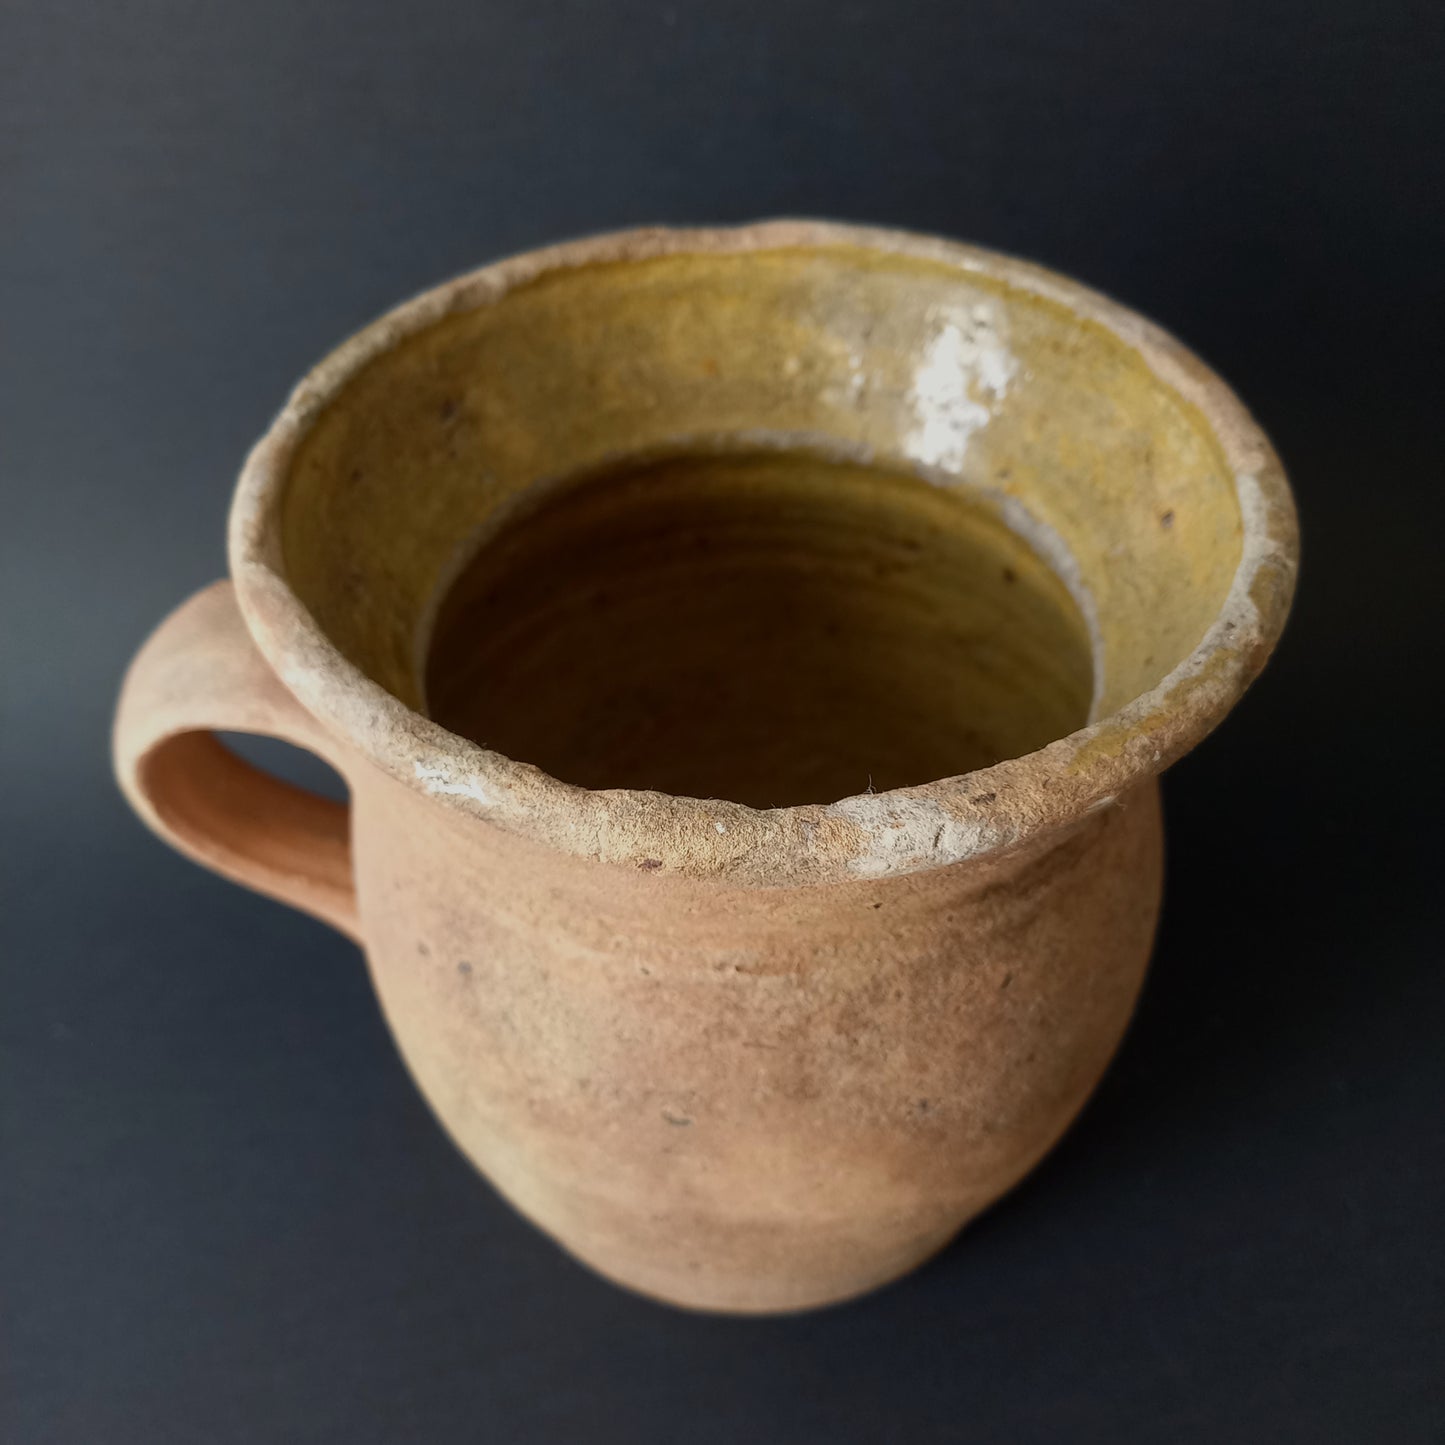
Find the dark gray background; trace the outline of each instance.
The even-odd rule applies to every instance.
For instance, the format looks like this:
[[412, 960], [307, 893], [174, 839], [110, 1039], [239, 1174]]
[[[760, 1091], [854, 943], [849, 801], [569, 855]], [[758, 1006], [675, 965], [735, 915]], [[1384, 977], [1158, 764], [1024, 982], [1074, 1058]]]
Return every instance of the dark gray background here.
[[[4, 870], [0, 1434], [7, 1442], [738, 1441], [1427, 1441], [1445, 1437], [1445, 1213], [1440, 724], [1428, 705], [1440, 664], [1444, 7], [1434, 1], [1161, 3], [1157, 0], [715, 4], [485, 0], [481, 3], [7, 3], [0, 4], [0, 479]], [[1172, 880], [1155, 969], [1132, 1034], [1091, 1108], [1049, 1163], [931, 1267], [863, 1303], [800, 1319], [745, 1323], [674, 1314], [599, 1284], [501, 1206], [433, 1126], [391, 1050], [355, 950], [317, 924], [227, 886], [164, 850], [125, 813], [107, 773], [108, 715], [124, 661], [165, 609], [223, 570], [223, 521], [236, 465], [294, 379], [333, 343], [398, 298], [500, 254], [580, 233], [651, 221], [736, 220], [784, 212], [933, 229], [1027, 255], [1110, 291], [1173, 328], [1231, 378], [1278, 442], [1299, 491], [1307, 558], [1296, 616], [1275, 664], [1223, 731], [1168, 780]]]

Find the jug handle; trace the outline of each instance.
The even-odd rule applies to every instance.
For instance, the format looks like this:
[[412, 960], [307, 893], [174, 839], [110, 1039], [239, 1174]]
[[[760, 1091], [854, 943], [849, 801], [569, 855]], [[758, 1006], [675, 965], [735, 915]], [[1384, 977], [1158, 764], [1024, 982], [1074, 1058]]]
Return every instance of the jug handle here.
[[220, 581], [193, 595], [160, 624], [131, 662], [119, 698], [113, 736], [113, 763], [123, 793], [142, 820], [172, 847], [221, 875], [316, 916], [360, 943], [350, 844], [350, 808], [277, 779], [238, 757], [215, 736], [216, 729], [275, 737], [314, 752], [342, 772], [335, 743], [283, 685], [257, 649], [245, 625], [230, 580]]

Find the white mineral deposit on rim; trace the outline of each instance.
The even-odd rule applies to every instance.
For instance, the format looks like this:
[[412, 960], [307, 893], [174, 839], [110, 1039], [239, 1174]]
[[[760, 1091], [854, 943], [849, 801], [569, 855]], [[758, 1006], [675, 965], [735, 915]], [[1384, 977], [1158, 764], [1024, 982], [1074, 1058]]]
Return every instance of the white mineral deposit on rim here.
[[1008, 842], [1008, 832], [987, 821], [957, 818], [937, 801], [896, 794], [861, 795], [839, 801], [828, 808], [826, 814], [852, 822], [864, 835], [865, 847], [849, 861], [850, 872], [861, 878], [879, 878], [897, 870], [941, 865], [963, 860]]
[[495, 806], [497, 800], [475, 775], [458, 780], [447, 766], [426, 765], [418, 760], [413, 763], [415, 776], [428, 794], [469, 798], [487, 807]]
[[1004, 320], [996, 304], [980, 301], [968, 307], [959, 306], [942, 313], [940, 324], [915, 368], [909, 398], [918, 421], [904, 443], [908, 457], [922, 465], [956, 471], [963, 465], [970, 438], [993, 418], [993, 409], [987, 402], [1003, 400], [1019, 365], [1004, 341]]

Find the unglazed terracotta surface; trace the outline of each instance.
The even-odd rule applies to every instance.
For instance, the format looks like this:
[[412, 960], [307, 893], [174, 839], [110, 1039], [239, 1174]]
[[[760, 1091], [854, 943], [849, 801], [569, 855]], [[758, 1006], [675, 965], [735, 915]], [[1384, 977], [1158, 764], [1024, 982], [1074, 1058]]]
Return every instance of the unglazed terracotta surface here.
[[[688, 1307], [763, 1312], [824, 1305], [885, 1283], [927, 1257], [1038, 1162], [1088, 1097], [1126, 1026], [1147, 962], [1161, 888], [1157, 775], [1216, 725], [1261, 668], [1286, 619], [1298, 551], [1292, 503], [1275, 454], [1225, 385], [1158, 328], [1083, 287], [1023, 262], [929, 238], [805, 221], [728, 230], [629, 232], [517, 257], [429, 292], [361, 332], [307, 377], [245, 465], [231, 516], [230, 575], [165, 621], [132, 665], [116, 719], [116, 770], [150, 826], [207, 865], [323, 917], [361, 942], [396, 1042], [440, 1121], [499, 1191], [577, 1256], [626, 1286]], [[269, 732], [317, 751], [348, 780], [350, 813], [258, 776], [221, 747], [211, 729]]]

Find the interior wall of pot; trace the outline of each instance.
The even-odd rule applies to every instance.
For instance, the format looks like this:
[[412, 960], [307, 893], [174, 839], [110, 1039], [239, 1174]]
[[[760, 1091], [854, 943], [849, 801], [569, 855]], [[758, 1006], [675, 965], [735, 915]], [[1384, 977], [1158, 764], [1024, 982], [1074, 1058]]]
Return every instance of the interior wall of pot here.
[[[678, 571], [676, 546], [649, 536], [646, 517], [668, 514], [687, 536], [714, 533], [726, 558], [730, 535], [774, 559], [770, 616], [792, 649], [768, 664], [785, 680], [838, 617], [894, 619], [872, 643], [877, 665], [850, 664], [866, 690], [923, 712], [929, 695], [962, 690], [992, 715], [951, 752], [919, 734], [913, 759], [884, 783], [859, 762], [810, 782], [735, 779], [731, 791], [762, 803], [802, 801], [782, 794], [891, 786], [943, 767], [946, 775], [1035, 747], [1146, 692], [1194, 648], [1221, 606], [1240, 558], [1241, 522], [1232, 478], [1201, 417], [1111, 333], [1053, 303], [941, 263], [833, 247], [744, 254], [681, 255], [556, 270], [480, 308], [447, 318], [366, 366], [322, 412], [300, 445], [279, 502], [283, 559], [293, 589], [344, 655], [411, 707], [447, 707], [447, 680], [467, 670], [465, 658], [446, 659], [461, 594], [522, 596], [533, 620], [573, 582], [606, 592], [598, 558], [624, 577], [673, 566], [672, 592], [618, 615], [607, 642], [579, 631], [572, 662], [593, 658], [595, 675], [546, 705], [556, 716], [608, 675], [628, 674], [627, 650], [686, 658], [715, 638], [714, 674], [726, 659], [716, 628], [762, 586], [752, 563]], [[580, 783], [693, 791], [666, 769], [623, 768], [572, 743]], [[968, 665], [937, 647], [894, 665], [922, 617], [954, 616], [952, 635], [991, 641]], [[792, 587], [789, 556], [827, 573], [829, 547], [843, 559], [814, 597]], [[569, 658], [515, 668], [509, 690], [533, 695]], [[761, 673], [730, 709], [735, 720], [768, 708], [769, 687]], [[512, 548], [486, 584], [464, 582], [487, 548]], [[815, 660], [800, 669], [824, 695], [848, 669]], [[547, 708], [518, 708], [521, 739], [536, 738]], [[570, 516], [561, 506], [577, 479], [615, 478], [576, 492]], [[722, 597], [683, 619], [680, 598]], [[700, 471], [677, 462], [698, 456], [732, 460]], [[827, 727], [823, 706], [790, 730]], [[504, 609], [487, 626], [498, 636], [511, 624]], [[754, 625], [754, 646], [766, 648], [769, 626]], [[803, 470], [767, 458], [811, 457]], [[626, 685], [606, 706], [626, 709]]]

